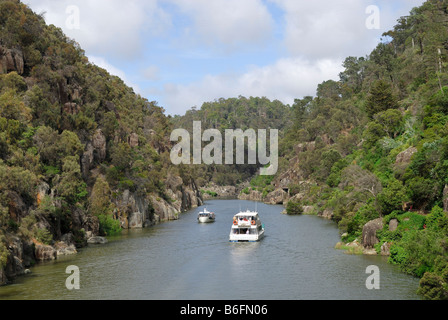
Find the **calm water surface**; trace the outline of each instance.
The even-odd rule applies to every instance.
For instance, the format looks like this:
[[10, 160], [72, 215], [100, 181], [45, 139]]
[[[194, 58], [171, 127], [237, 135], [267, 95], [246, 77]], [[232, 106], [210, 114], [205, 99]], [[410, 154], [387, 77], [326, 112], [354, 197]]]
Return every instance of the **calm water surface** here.
[[[401, 273], [396, 267], [388, 264], [385, 257], [348, 255], [333, 246], [340, 240], [336, 223], [313, 216], [289, 216], [280, 214], [283, 206], [272, 206], [248, 201], [230, 200], [213, 200], [206, 203], [207, 208], [216, 213], [216, 221], [211, 224], [197, 224], [196, 216], [203, 207], [182, 214], [180, 220], [141, 230], [125, 232], [122, 236], [110, 239], [107, 245], [92, 245], [83, 249], [76, 255], [37, 265], [31, 269], [31, 274], [18, 278], [14, 284], [0, 288], [0, 299], [68, 299], [207, 300], [244, 300], [280, 300], [299, 299], [324, 300], [372, 299], [387, 300], [398, 299], [403, 300], [420, 299], [415, 293], [418, 286], [418, 279]], [[260, 243], [229, 243], [228, 239], [233, 215], [241, 209], [255, 209], [256, 205], [266, 229], [266, 236]], [[69, 291], [65, 286], [67, 275], [65, 271], [68, 265], [77, 265], [80, 270], [80, 290]], [[365, 285], [368, 275], [365, 270], [371, 264], [380, 268], [380, 290], [368, 290]]]

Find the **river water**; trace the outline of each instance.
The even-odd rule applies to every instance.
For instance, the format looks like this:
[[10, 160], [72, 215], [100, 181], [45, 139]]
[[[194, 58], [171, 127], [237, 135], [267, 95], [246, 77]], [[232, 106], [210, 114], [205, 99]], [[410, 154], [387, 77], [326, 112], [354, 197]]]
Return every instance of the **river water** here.
[[[416, 294], [418, 279], [401, 273], [396, 266], [388, 264], [386, 258], [377, 256], [347, 255], [341, 250], [333, 249], [339, 239], [336, 223], [314, 216], [289, 216], [280, 214], [284, 207], [239, 200], [213, 200], [206, 203], [208, 209], [216, 213], [216, 222], [209, 224], [197, 224], [197, 214], [203, 207], [195, 209], [181, 215], [180, 220], [161, 224], [151, 228], [127, 231], [122, 236], [111, 238], [106, 245], [90, 245], [73, 256], [60, 258], [56, 261], [41, 263], [31, 268], [31, 274], [20, 277], [13, 284], [0, 288], [0, 299], [69, 299], [172, 300], [349, 300], [353, 299], [362, 300], [407, 300], [420, 299]], [[229, 243], [228, 239], [233, 215], [240, 210], [257, 208], [266, 230], [265, 238], [257, 243]], [[66, 268], [70, 265], [76, 265], [80, 271], [80, 290], [70, 290], [66, 289]], [[365, 282], [370, 275], [365, 271], [369, 265], [378, 266], [380, 273], [380, 288], [368, 290]]]

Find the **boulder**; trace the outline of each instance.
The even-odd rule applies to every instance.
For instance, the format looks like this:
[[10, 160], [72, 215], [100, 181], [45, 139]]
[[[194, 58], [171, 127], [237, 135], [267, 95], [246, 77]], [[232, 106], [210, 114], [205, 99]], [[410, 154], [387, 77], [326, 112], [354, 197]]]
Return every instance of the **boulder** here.
[[389, 222], [389, 231], [395, 231], [398, 227], [398, 220], [396, 219], [391, 219]]
[[314, 206], [303, 206], [303, 214], [312, 214], [314, 210]]
[[56, 251], [56, 254], [59, 258], [59, 256], [72, 255], [78, 253], [74, 244], [67, 244], [67, 243], [63, 241], [60, 241], [55, 243], [54, 247]]
[[397, 155], [395, 164], [409, 164], [413, 155], [418, 151], [417, 148], [413, 147], [411, 147], [401, 152]]
[[386, 242], [381, 246], [381, 255], [384, 256], [389, 256], [390, 254], [390, 249], [392, 245], [392, 243]]
[[105, 244], [109, 241], [104, 237], [98, 236], [95, 236], [91, 237], [87, 240], [88, 244]]
[[382, 229], [383, 227], [383, 223], [382, 218], [378, 218], [378, 219], [373, 220], [366, 223], [363, 228], [362, 233], [362, 243], [364, 247], [364, 248], [369, 249], [373, 248], [375, 244], [377, 244], [379, 241], [376, 235], [376, 231]]
[[317, 215], [319, 216], [326, 219], [330, 220], [333, 219], [334, 214], [332, 209], [326, 208], [328, 209], [326, 209], [322, 212], [321, 212]]
[[289, 197], [288, 193], [281, 188], [279, 188], [268, 194], [264, 200], [266, 203], [275, 205], [276, 204], [281, 204], [285, 203], [288, 199]]
[[40, 261], [55, 260], [57, 257], [57, 253], [56, 249], [49, 245], [39, 244], [38, 243], [35, 247], [35, 254], [36, 260]]

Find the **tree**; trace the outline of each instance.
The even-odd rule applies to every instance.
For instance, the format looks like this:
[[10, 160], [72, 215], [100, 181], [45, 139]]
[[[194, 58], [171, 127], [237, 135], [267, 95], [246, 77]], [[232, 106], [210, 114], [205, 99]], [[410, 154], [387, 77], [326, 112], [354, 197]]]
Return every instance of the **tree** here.
[[434, 199], [436, 192], [434, 182], [428, 179], [421, 177], [415, 177], [410, 180], [407, 183], [410, 197], [416, 207], [424, 208], [428, 206]]
[[388, 214], [396, 210], [400, 210], [404, 202], [408, 201], [408, 197], [406, 193], [406, 189], [401, 181], [396, 179], [392, 179], [388, 184], [386, 188], [385, 187], [379, 195], [378, 193], [378, 203], [380, 207], [383, 214]]
[[96, 216], [105, 215], [109, 215], [111, 212], [111, 202], [110, 197], [111, 191], [109, 185], [105, 179], [100, 176], [97, 178], [92, 190], [89, 202], [90, 202], [90, 213]]
[[396, 99], [393, 94], [391, 86], [386, 81], [382, 80], [378, 80], [373, 84], [366, 102], [366, 111], [369, 117], [372, 119], [374, 115], [380, 112], [385, 111], [389, 109], [398, 109], [398, 104]]
[[383, 126], [384, 130], [390, 138], [396, 138], [403, 128], [404, 122], [402, 113], [396, 109], [388, 109], [388, 110], [377, 113], [374, 117], [378, 123], [379, 123]]
[[344, 60], [343, 66], [346, 70], [339, 75], [343, 90], [348, 93], [351, 89], [355, 94], [361, 91], [365, 75], [363, 74], [365, 73], [366, 59], [362, 57], [358, 58], [354, 57], [349, 57]]
[[301, 203], [294, 201], [288, 201], [286, 209], [287, 214], [290, 215], [299, 215], [303, 214], [303, 208]]
[[81, 169], [79, 163], [79, 157], [75, 156], [69, 156], [63, 159], [63, 165], [62, 167], [63, 171], [61, 175], [60, 180], [56, 188], [60, 196], [64, 197], [66, 201], [72, 204], [78, 201], [82, 200], [87, 196], [86, 185], [83, 181], [81, 175]]

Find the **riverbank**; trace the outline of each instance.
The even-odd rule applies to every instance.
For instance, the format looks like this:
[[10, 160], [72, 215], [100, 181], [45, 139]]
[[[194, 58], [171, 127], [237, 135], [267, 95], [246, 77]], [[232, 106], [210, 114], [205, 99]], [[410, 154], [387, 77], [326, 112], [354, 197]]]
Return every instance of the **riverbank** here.
[[[77, 227], [68, 232], [61, 235], [55, 241], [50, 232], [39, 231], [37, 237], [22, 227], [18, 232], [6, 231], [0, 237], [0, 242], [5, 243], [5, 251], [0, 250], [0, 286], [12, 283], [15, 279], [28, 273], [30, 268], [37, 263], [56, 260], [62, 257], [77, 254], [80, 249], [88, 246], [107, 243], [106, 234], [113, 229], [106, 229], [112, 224], [117, 225], [115, 230], [140, 229], [150, 227], [164, 222], [178, 220], [181, 213], [202, 205], [203, 200], [201, 195], [193, 183], [189, 185], [183, 185], [181, 177], [171, 176], [167, 179], [166, 199], [156, 194], [149, 194], [144, 197], [135, 192], [128, 190], [123, 191], [119, 197], [115, 197], [113, 202], [114, 210], [112, 217], [105, 221], [98, 217], [78, 208], [72, 212], [72, 222]], [[41, 216], [38, 221], [32, 221], [30, 228], [41, 230], [51, 230], [50, 217]], [[48, 185], [39, 189], [38, 199], [43, 199], [47, 197], [52, 201], [56, 201], [48, 195], [51, 191]]]
[[[330, 221], [309, 215], [295, 216], [281, 215], [282, 206], [238, 200], [208, 200], [205, 205], [216, 214], [217, 220], [211, 224], [199, 224], [196, 219], [199, 208], [193, 209], [181, 214], [179, 220], [159, 224], [149, 228], [127, 230], [121, 236], [111, 237], [109, 243], [102, 245], [93, 245], [83, 249], [76, 255], [56, 261], [39, 264], [31, 269], [33, 274], [19, 278], [18, 285], [0, 288], [0, 299], [76, 299], [165, 300], [317, 300], [327, 299], [360, 300], [380, 299], [395, 300], [419, 299], [415, 292], [418, 282], [413, 278], [402, 274], [381, 257], [359, 256], [348, 256], [333, 248], [334, 243], [339, 240], [339, 233], [335, 224]], [[260, 243], [229, 243], [228, 239], [233, 215], [241, 208], [253, 208], [256, 206], [266, 227], [266, 236]], [[381, 270], [381, 290], [368, 290], [365, 285], [367, 265], [377, 265]], [[65, 286], [66, 275], [65, 270], [70, 265], [79, 266], [81, 289], [69, 291]]]
[[[302, 205], [301, 202], [309, 203], [310, 199], [309, 195], [313, 186], [309, 183], [303, 182], [299, 192], [291, 196], [289, 188], [277, 188], [269, 193], [263, 192], [254, 187], [250, 187], [249, 183], [245, 183], [238, 186], [219, 186], [211, 184], [201, 189], [201, 192], [205, 200], [218, 199], [235, 199], [261, 202], [266, 204], [275, 205], [281, 205], [285, 207], [281, 214], [287, 214], [286, 207], [289, 201], [300, 204], [302, 214], [309, 215], [315, 215], [328, 220], [332, 220], [334, 216], [333, 210], [328, 207], [321, 209], [316, 205]], [[358, 254], [371, 255], [390, 256], [390, 250], [392, 243], [386, 241], [379, 244], [380, 240], [375, 233], [385, 227], [392, 232], [398, 229], [398, 219], [391, 219], [386, 225], [382, 218], [369, 221], [363, 226], [361, 238], [357, 238], [347, 242], [341, 241], [349, 234], [345, 233], [341, 233], [341, 240], [335, 244], [335, 249], [343, 249], [349, 254]]]

